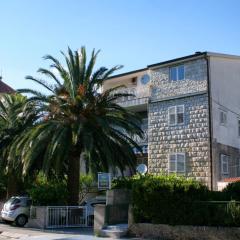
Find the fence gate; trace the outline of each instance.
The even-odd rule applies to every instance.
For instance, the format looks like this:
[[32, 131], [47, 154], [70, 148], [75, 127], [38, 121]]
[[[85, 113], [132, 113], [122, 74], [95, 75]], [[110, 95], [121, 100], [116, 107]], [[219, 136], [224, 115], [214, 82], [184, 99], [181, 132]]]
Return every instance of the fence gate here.
[[55, 228], [76, 227], [87, 227], [92, 226], [93, 222], [93, 219], [90, 219], [87, 214], [87, 210], [86, 206], [50, 206], [52, 207], [47, 207], [46, 222], [46, 227], [49, 228]]

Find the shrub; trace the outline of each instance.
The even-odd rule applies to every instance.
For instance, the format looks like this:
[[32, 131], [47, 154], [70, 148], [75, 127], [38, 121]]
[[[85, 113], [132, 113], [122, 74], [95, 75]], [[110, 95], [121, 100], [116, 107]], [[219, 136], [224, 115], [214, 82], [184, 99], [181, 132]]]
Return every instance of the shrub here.
[[28, 192], [33, 201], [33, 204], [41, 206], [66, 205], [67, 199], [67, 190], [66, 183], [63, 181], [56, 180], [56, 179], [52, 180], [48, 180], [47, 178], [40, 174], [37, 178], [35, 183], [32, 185], [30, 189], [28, 189]]
[[[228, 198], [225, 192], [219, 192], [209, 191], [207, 187], [198, 181], [180, 176], [172, 175], [158, 175], [160, 176], [148, 175], [143, 176], [139, 175], [132, 178], [115, 179], [113, 183], [113, 188], [127, 188], [132, 190], [132, 201], [134, 218], [136, 222], [146, 222], [158, 224], [185, 225], [197, 225], [220, 226], [240, 226], [240, 204], [237, 202], [225, 202]], [[237, 191], [237, 186], [232, 192], [233, 197], [233, 192]]]
[[93, 175], [89, 174], [86, 175], [82, 174], [80, 176], [80, 181], [79, 188], [80, 186], [79, 193], [79, 202], [81, 203], [89, 193], [93, 192], [97, 192], [98, 191], [94, 179]]
[[132, 189], [133, 183], [138, 180], [139, 180], [141, 176], [140, 175], [136, 175], [132, 177], [121, 177], [117, 178], [112, 181], [112, 186], [111, 184], [112, 189]]
[[132, 193], [134, 216], [136, 221], [140, 221], [158, 223], [165, 223], [174, 224], [182, 222], [186, 222], [189, 216], [183, 213], [187, 211], [191, 203], [196, 200], [201, 201], [207, 199], [208, 191], [207, 187], [200, 183], [192, 179], [187, 179], [183, 177], [174, 175], [163, 175], [157, 176], [149, 175], [145, 175], [134, 181], [132, 187]]
[[223, 190], [223, 194], [224, 194], [226, 199], [229, 200], [235, 200], [240, 201], [240, 182], [233, 182], [235, 183], [231, 183], [226, 186]]

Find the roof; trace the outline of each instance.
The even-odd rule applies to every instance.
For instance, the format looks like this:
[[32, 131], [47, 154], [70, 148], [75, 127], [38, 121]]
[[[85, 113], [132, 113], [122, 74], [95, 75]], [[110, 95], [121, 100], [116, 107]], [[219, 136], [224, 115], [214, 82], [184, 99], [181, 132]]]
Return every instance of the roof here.
[[161, 62], [154, 64], [149, 65], [146, 67], [150, 68], [161, 65], [169, 64], [173, 62], [181, 61], [197, 57], [202, 56], [204, 56], [208, 53], [206, 52], [196, 52], [195, 54], [184, 56], [185, 57], [176, 58], [166, 61]]
[[2, 81], [0, 79], [0, 93], [10, 93], [14, 92], [14, 89], [13, 89]]
[[240, 177], [235, 177], [231, 178], [226, 178], [222, 180], [225, 182], [230, 182], [228, 183], [235, 182], [239, 182], [240, 181]]
[[144, 71], [145, 71], [149, 68], [141, 68], [143, 69], [138, 69], [136, 70], [123, 73], [115, 75], [112, 76], [107, 79], [117, 78], [115, 77], [120, 77], [131, 74], [138, 73]]
[[198, 58], [207, 56], [216, 57], [226, 58], [235, 59], [240, 59], [240, 56], [228, 54], [212, 52], [204, 51], [205, 52], [200, 52], [198, 51], [193, 54], [185, 56], [179, 58], [175, 58], [170, 60], [164, 61], [158, 63], [147, 65], [147, 67], [133, 71], [128, 72], [112, 76], [107, 79], [112, 79], [120, 77], [131, 74], [137, 73], [143, 71], [145, 71], [151, 68], [159, 67], [160, 66], [169, 64], [177, 62], [185, 61]]

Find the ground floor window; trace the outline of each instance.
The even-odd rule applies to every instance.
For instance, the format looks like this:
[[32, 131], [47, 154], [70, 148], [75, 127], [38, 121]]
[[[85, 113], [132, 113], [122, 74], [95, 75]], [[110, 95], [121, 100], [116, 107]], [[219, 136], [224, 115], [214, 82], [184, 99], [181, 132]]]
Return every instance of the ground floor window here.
[[229, 156], [222, 154], [221, 155], [221, 173], [225, 175], [229, 174]]
[[236, 177], [240, 177], [240, 158], [237, 158], [236, 167]]
[[185, 173], [185, 168], [186, 162], [185, 160], [186, 156], [185, 158], [185, 153], [173, 153], [169, 155], [169, 173]]

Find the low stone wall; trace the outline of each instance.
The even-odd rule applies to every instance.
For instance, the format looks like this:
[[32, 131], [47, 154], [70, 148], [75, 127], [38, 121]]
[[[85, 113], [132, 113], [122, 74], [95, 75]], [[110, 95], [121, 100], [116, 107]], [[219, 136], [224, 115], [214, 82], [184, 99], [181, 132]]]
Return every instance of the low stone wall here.
[[194, 226], [171, 226], [169, 225], [157, 224], [139, 223], [137, 224], [133, 224], [129, 226], [129, 233], [137, 237], [150, 239], [169, 240], [240, 240], [240, 228], [216, 227]]

